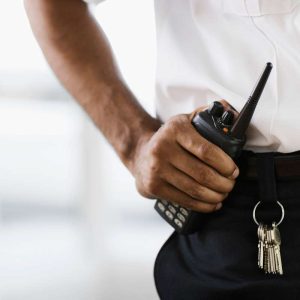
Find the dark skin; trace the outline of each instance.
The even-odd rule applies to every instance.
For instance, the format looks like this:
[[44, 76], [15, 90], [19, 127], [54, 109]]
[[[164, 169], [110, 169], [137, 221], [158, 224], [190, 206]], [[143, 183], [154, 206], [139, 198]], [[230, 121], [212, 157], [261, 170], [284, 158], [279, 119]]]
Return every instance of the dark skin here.
[[[122, 161], [135, 178], [137, 188], [140, 194], [147, 198], [161, 198], [181, 205], [196, 211], [208, 213], [220, 208], [223, 201], [234, 186], [235, 180], [239, 173], [238, 168], [232, 159], [223, 151], [197, 133], [191, 123], [191, 119], [196, 112], [208, 108], [204, 106], [189, 114], [176, 115], [162, 124], [159, 120], [152, 117], [143, 109], [125, 83], [119, 72], [108, 42], [101, 28], [89, 11], [86, 4], [80, 0], [24, 0], [26, 10], [34, 33], [48, 62], [61, 82], [85, 110], [110, 143]], [[222, 99], [225, 109], [230, 109], [229, 103]]]

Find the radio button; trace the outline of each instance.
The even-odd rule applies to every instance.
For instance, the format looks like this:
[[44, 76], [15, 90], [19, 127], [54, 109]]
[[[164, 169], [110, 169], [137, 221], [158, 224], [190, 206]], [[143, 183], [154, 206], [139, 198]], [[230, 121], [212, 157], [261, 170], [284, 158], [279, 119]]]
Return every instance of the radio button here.
[[162, 211], [164, 212], [166, 208], [165, 207], [162, 203], [158, 202], [158, 208]]
[[185, 209], [181, 207], [180, 210], [180, 211], [184, 216], [188, 216], [189, 214], [188, 210]]
[[174, 223], [179, 227], [182, 228], [183, 226], [182, 222], [177, 219], [174, 219]]
[[173, 220], [174, 216], [170, 211], [166, 210], [165, 214], [166, 214], [167, 217], [171, 220]]
[[177, 213], [177, 215], [178, 219], [179, 219], [183, 222], [187, 221], [186, 220], [186, 219], [181, 213]]
[[173, 214], [176, 214], [176, 210], [173, 206], [169, 205], [168, 208]]

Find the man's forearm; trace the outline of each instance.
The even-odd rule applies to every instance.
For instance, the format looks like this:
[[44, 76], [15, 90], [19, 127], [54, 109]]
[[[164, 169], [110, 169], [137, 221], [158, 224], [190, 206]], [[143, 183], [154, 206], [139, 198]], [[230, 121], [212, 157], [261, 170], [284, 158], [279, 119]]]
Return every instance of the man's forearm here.
[[147, 114], [137, 101], [134, 96], [126, 86], [120, 75], [116, 65], [109, 45], [101, 29], [89, 12], [87, 6], [80, 0], [25, 0], [25, 5], [33, 31], [44, 53], [46, 58], [56, 74], [63, 84], [74, 97], [84, 108], [115, 149], [118, 154], [127, 167], [131, 169], [132, 160], [141, 140], [158, 129], [160, 125], [158, 121]]

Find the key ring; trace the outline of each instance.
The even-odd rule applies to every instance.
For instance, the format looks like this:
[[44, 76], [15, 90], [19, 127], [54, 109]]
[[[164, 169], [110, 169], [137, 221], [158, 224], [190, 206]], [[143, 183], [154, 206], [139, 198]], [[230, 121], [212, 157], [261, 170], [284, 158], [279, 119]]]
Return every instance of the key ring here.
[[[281, 219], [279, 221], [275, 226], [276, 226], [280, 225], [284, 218], [285, 212], [283, 205], [278, 201], [276, 201], [279, 206], [280, 206], [282, 213]], [[256, 210], [258, 206], [261, 202], [262, 201], [258, 201], [253, 210], [253, 219], [255, 223], [259, 226], [259, 224], [256, 218]]]

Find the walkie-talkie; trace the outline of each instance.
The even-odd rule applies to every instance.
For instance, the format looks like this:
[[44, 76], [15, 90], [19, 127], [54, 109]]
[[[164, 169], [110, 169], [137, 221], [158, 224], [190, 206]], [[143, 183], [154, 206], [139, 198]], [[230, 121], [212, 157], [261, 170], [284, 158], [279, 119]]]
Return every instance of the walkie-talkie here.
[[[233, 113], [230, 111], [224, 111], [224, 107], [221, 103], [216, 101], [212, 103], [208, 109], [199, 113], [193, 118], [192, 123], [196, 130], [205, 138], [218, 146], [232, 158], [235, 159], [239, 156], [246, 141], [246, 137], [245, 133], [249, 125], [256, 107], [272, 69], [272, 63], [268, 62], [258, 82], [243, 108], [242, 109], [235, 123], [233, 125]], [[200, 222], [203, 217], [203, 213], [196, 212], [173, 203], [170, 203], [162, 199], [156, 201], [155, 208], [160, 215], [179, 233], [184, 234], [189, 234], [197, 231]]]

